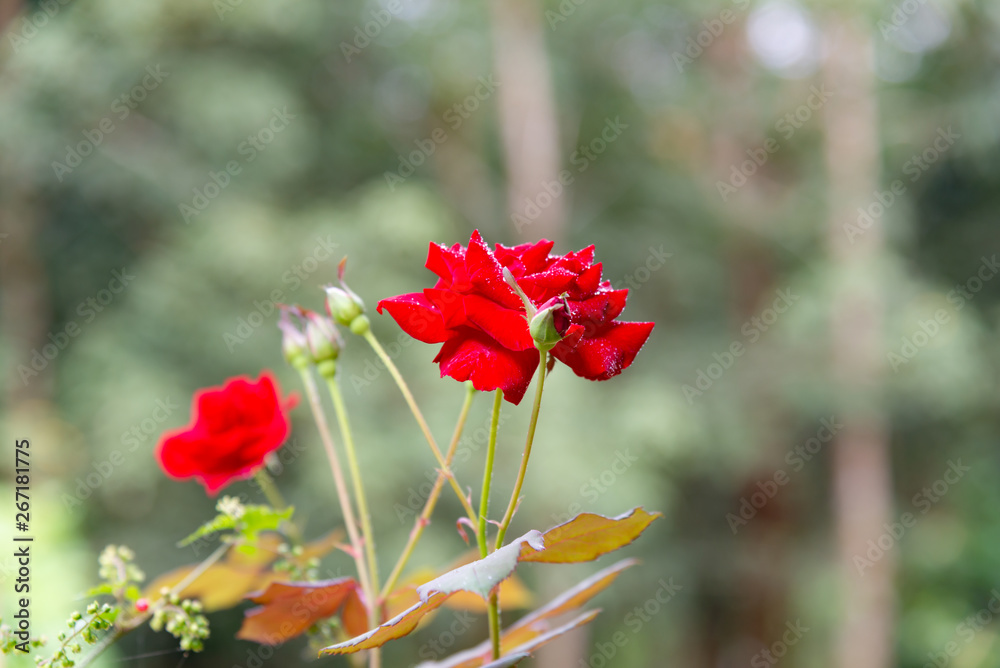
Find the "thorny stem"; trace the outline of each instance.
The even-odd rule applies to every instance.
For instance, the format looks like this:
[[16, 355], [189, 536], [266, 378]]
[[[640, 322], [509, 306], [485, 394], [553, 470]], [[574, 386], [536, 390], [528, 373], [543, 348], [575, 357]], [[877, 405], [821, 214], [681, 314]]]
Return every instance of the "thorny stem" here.
[[[380, 598], [383, 600], [390, 595], [407, 563], [411, 557], [420, 538], [430, 519], [443, 488], [446, 476], [443, 470], [439, 470], [437, 477], [420, 515], [416, 520], [406, 545], [401, 555], [382, 590]], [[468, 390], [444, 461], [449, 465], [454, 457], [476, 391], [472, 384], [468, 382]]]
[[369, 330], [363, 336], [372, 347], [393, 377], [411, 410], [435, 456], [440, 467], [456, 494], [471, 522], [475, 525], [477, 519], [476, 514], [468, 498], [455, 479], [448, 462], [444, 459], [438, 446], [408, 386], [392, 360], [385, 351], [373, 333]]

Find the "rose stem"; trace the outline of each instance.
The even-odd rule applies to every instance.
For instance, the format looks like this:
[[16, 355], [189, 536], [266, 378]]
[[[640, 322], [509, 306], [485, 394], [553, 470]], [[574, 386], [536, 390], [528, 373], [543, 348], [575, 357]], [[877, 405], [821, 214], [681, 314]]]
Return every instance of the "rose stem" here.
[[542, 352], [540, 358], [540, 373], [538, 382], [524, 450], [515, 486], [505, 514], [499, 528], [495, 545], [495, 549], [502, 547], [505, 535], [514, 515], [525, 476], [530, 455], [538, 419], [546, 374], [548, 352]]
[[116, 626], [114, 630], [99, 641], [86, 656], [75, 664], [79, 668], [83, 668], [91, 664], [111, 646], [126, 635], [149, 620], [158, 609], [174, 595], [179, 595], [213, 565], [224, 556], [231, 546], [229, 542], [223, 542], [218, 548], [193, 570], [179, 583], [173, 587], [167, 595], [159, 599], [159, 605], [155, 605], [140, 617], [133, 620], [128, 626]]
[[[273, 508], [278, 511], [282, 511], [288, 508], [288, 506], [273, 480], [264, 467], [260, 467], [254, 475], [255, 480], [266, 498]], [[302, 543], [302, 536], [298, 526], [291, 521], [286, 521], [287, 528], [288, 537], [297, 545]]]
[[[410, 533], [408, 541], [403, 551], [382, 591], [381, 596], [383, 600], [392, 593], [397, 581], [429, 522], [444, 485], [445, 475], [440, 469], [420, 515], [416, 520], [413, 528]], [[446, 463], [450, 465], [453, 459], [464, 428], [470, 407], [476, 391], [471, 382], [468, 382], [466, 395], [445, 459]]]
[[[495, 393], [486, 461], [484, 471], [479, 515], [478, 536], [480, 555], [483, 559], [488, 556], [489, 550], [487, 543], [487, 519], [489, 506], [490, 490], [493, 473], [498, 427], [503, 395], [502, 390], [498, 389]], [[488, 610], [489, 628], [492, 647], [493, 659], [500, 659], [500, 629], [498, 591], [496, 588], [490, 595]]]
[[[374, 536], [369, 509], [356, 454], [356, 450], [347, 412], [339, 386], [334, 375], [326, 377], [327, 384], [333, 404], [347, 456], [349, 470], [351, 477], [360, 518], [364, 544], [373, 591], [377, 589], [379, 582]], [[376, 610], [379, 602], [376, 601]]]
[[308, 369], [301, 368], [300, 373], [318, 430], [330, 464], [340, 505], [342, 510], [360, 582], [366, 598], [369, 626], [375, 628], [376, 611], [377, 603], [364, 559], [353, 511], [334, 443], [322, 407], [316, 384]]
[[443, 457], [417, 404], [404, 379], [373, 333], [369, 330], [363, 336], [375, 351], [391, 374], [409, 406], [436, 458], [441, 470], [447, 478], [460, 501], [471, 522], [475, 525], [477, 521], [477, 516], [469, 500], [455, 479], [449, 465]]

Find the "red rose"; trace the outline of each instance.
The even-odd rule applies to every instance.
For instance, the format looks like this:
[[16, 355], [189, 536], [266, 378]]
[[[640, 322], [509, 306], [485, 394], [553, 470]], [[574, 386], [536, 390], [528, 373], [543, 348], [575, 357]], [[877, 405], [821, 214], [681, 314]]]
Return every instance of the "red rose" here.
[[281, 401], [275, 382], [269, 374], [263, 373], [257, 382], [245, 377], [231, 378], [223, 387], [204, 389], [195, 394], [192, 404], [193, 421], [187, 428], [164, 434], [158, 446], [157, 455], [164, 472], [175, 478], [197, 477], [212, 496], [235, 479], [249, 478], [263, 463], [266, 456], [280, 447], [288, 436], [290, 428], [287, 412], [298, 400], [293, 396]]
[[504, 279], [503, 269], [508, 268], [534, 306], [540, 307], [554, 298], [565, 297], [565, 314], [556, 310], [555, 325], [564, 339], [552, 349], [552, 355], [569, 366], [579, 376], [593, 380], [608, 380], [630, 365], [653, 328], [653, 323], [615, 322], [626, 303], [627, 290], [613, 290], [609, 282], [601, 280], [602, 266], [593, 262], [594, 246], [564, 255], [549, 255], [554, 243], [546, 240], [509, 248], [498, 244], [494, 253], [475, 230], [467, 249], [457, 243], [450, 248], [431, 243], [425, 266], [440, 277], [435, 286], [420, 293], [405, 294], [378, 302], [378, 311], [386, 310], [406, 332], [423, 342], [444, 344], [434, 361], [440, 364], [441, 373], [462, 381], [471, 379], [476, 388], [483, 391], [502, 389], [506, 400], [516, 404], [522, 399], [540, 359], [530, 334], [523, 301]]

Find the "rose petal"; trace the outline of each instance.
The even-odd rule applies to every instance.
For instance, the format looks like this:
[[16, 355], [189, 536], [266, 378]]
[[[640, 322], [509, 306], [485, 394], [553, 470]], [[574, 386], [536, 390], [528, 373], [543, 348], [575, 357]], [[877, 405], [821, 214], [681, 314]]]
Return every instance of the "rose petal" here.
[[377, 306], [377, 312], [382, 313], [385, 309], [404, 331], [418, 340], [427, 343], [440, 343], [446, 340], [448, 336], [441, 314], [423, 293], [410, 293], [380, 301]]
[[446, 375], [460, 381], [472, 380], [476, 389], [483, 391], [502, 389], [506, 400], [516, 405], [521, 401], [539, 361], [538, 350], [513, 351], [505, 348], [484, 333], [471, 328], [463, 328], [446, 342], [434, 361], [440, 364], [442, 377]]
[[575, 347], [568, 346], [564, 340], [552, 350], [554, 356], [567, 365], [579, 376], [593, 380], [606, 380], [615, 376], [630, 365], [653, 329], [654, 323], [644, 322], [613, 322], [597, 333], [586, 336], [578, 341]]
[[517, 351], [533, 349], [534, 343], [529, 332], [528, 325], [524, 312], [503, 307], [487, 299], [474, 295], [464, 297], [465, 309], [468, 319], [488, 334], [504, 347]]

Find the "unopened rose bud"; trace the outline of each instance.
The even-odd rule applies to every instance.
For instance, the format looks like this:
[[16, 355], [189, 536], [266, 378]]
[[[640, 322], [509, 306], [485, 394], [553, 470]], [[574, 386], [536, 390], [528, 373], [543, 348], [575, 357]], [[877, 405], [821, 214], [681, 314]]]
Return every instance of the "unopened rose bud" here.
[[567, 312], [568, 308], [564, 298], [556, 297], [543, 304], [529, 322], [529, 331], [537, 349], [541, 352], [547, 352], [557, 345], [563, 338], [569, 323]]
[[336, 360], [342, 346], [342, 340], [333, 322], [328, 318], [316, 312], [306, 311], [305, 316], [306, 325], [305, 330], [305, 336], [308, 343], [309, 354], [313, 362], [318, 364], [325, 361]]
[[281, 305], [282, 314], [278, 326], [282, 333], [282, 350], [285, 358], [293, 367], [301, 369], [309, 365], [308, 348], [308, 342], [305, 335], [292, 320], [289, 306]]
[[341, 288], [330, 286], [326, 288], [327, 297], [326, 304], [328, 312], [335, 321], [345, 326], [350, 326], [356, 318], [363, 315], [365, 311], [364, 303], [358, 295], [345, 286]]

